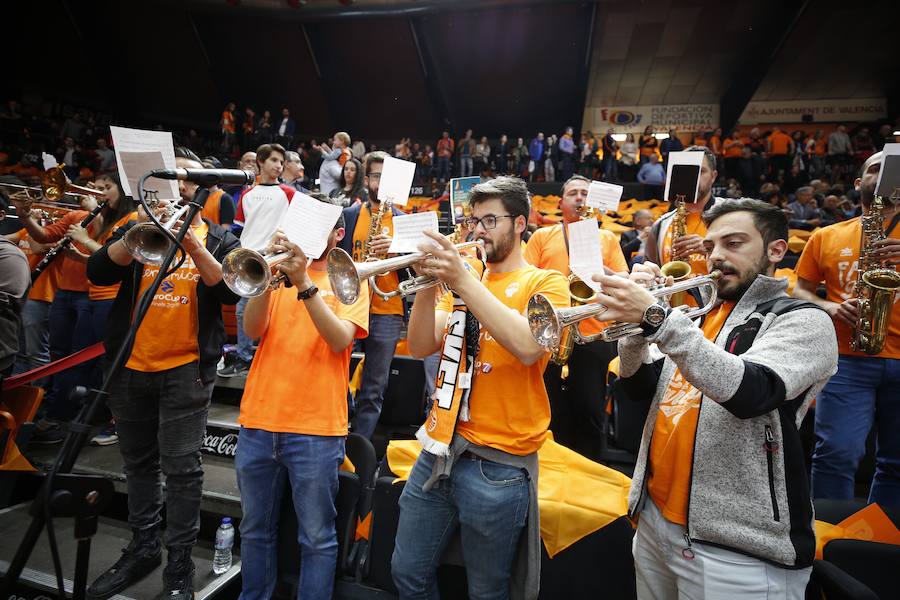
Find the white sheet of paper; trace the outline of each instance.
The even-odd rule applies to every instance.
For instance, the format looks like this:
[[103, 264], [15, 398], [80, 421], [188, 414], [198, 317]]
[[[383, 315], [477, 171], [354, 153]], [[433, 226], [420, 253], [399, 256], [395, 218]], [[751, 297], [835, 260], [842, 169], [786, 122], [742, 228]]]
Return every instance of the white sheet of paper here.
[[888, 201], [895, 187], [899, 187], [900, 175], [897, 171], [900, 167], [897, 156], [900, 156], [900, 143], [886, 143], [883, 148], [881, 166], [875, 190], [875, 195], [883, 196], [885, 204], [889, 203]]
[[612, 212], [617, 210], [624, 190], [624, 186], [598, 181], [592, 181], [590, 184], [586, 204], [590, 207], [594, 208], [600, 211]]
[[43, 168], [45, 171], [57, 166], [58, 162], [54, 156], [46, 152], [42, 152], [42, 158]]
[[393, 238], [388, 253], [404, 253], [417, 252], [419, 243], [435, 243], [425, 235], [424, 231], [439, 232], [437, 214], [432, 210], [423, 212], [394, 216], [392, 220], [393, 230]]
[[[144, 130], [112, 126], [110, 127], [118, 169], [125, 194], [134, 197], [137, 193], [137, 183], [143, 174], [150, 170], [159, 168], [176, 169], [172, 132]], [[159, 199], [180, 199], [176, 180], [148, 179], [145, 185], [148, 189], [157, 190]], [[135, 153], [127, 160], [123, 161], [122, 153]], [[162, 164], [158, 164], [161, 157]]]
[[[671, 178], [672, 169], [674, 165], [693, 165], [702, 167], [702, 162], [706, 153], [699, 151], [680, 151], [676, 152], [670, 152], [667, 165], [666, 182], [663, 196], [663, 200], [669, 197], [669, 185]], [[697, 188], [699, 188], [699, 177], [697, 183]]]
[[377, 199], [381, 201], [387, 200], [398, 206], [405, 206], [408, 201], [410, 190], [415, 172], [415, 163], [386, 156], [380, 181]]
[[592, 275], [604, 273], [601, 248], [602, 244], [598, 224], [595, 219], [586, 219], [568, 224], [569, 254], [570, 270], [592, 289], [596, 291], [601, 291], [601, 284], [592, 280]]
[[327, 245], [328, 238], [342, 211], [341, 206], [320, 201], [309, 196], [298, 192], [294, 196], [282, 221], [281, 228], [290, 241], [298, 245], [310, 260], [315, 260], [321, 257]]

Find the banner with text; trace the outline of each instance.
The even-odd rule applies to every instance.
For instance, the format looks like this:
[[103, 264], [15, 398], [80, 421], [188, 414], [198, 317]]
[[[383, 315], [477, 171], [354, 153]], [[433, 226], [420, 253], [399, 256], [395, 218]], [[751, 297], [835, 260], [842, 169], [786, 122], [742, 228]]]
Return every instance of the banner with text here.
[[604, 134], [608, 128], [613, 128], [616, 133], [641, 133], [648, 125], [652, 125], [654, 132], [663, 132], [673, 129], [679, 132], [695, 131], [699, 129], [714, 129], [719, 126], [719, 104], [674, 104], [670, 105], [626, 106], [614, 106], [586, 107], [585, 112], [583, 129]]
[[794, 101], [769, 101], [749, 102], [739, 120], [739, 124], [744, 125], [772, 123], [794, 123], [808, 122], [870, 121], [887, 118], [886, 98], [873, 98], [867, 99], [798, 100]]

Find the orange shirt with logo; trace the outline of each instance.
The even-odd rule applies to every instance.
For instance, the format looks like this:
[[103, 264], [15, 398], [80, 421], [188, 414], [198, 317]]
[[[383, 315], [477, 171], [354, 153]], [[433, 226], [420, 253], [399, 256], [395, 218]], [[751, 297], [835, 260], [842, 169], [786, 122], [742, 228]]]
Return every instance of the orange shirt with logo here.
[[[269, 431], [322, 436], [346, 436], [348, 429], [347, 391], [352, 344], [340, 352], [334, 352], [318, 332], [303, 302], [297, 300], [295, 290], [282, 288], [274, 292], [270, 304], [269, 325], [262, 338], [248, 376], [240, 408], [239, 423], [245, 427]], [[368, 332], [369, 304], [368, 293], [361, 293], [354, 305], [341, 304], [332, 292], [326, 271], [310, 268], [308, 272], [321, 297], [337, 317], [356, 325], [355, 338], [365, 338]]]
[[[365, 260], [366, 250], [365, 245], [371, 223], [371, 214], [369, 205], [364, 204], [360, 210], [358, 219], [353, 234], [352, 257], [355, 262], [361, 262]], [[372, 314], [383, 315], [403, 315], [402, 299], [398, 296], [385, 300], [373, 293], [370, 306]], [[398, 289], [399, 279], [397, 272], [392, 272], [386, 275], [376, 278], [376, 285], [384, 292], [390, 292]], [[392, 236], [393, 232], [392, 215], [391, 211], [387, 211], [381, 221], [382, 231]]]
[[[686, 235], [697, 235], [704, 237], [707, 231], [706, 227], [702, 220], [702, 212], [688, 212], [685, 222], [685, 231]], [[706, 255], [702, 253], [697, 253], [691, 255], [687, 261], [691, 266], [691, 276], [702, 275], [708, 274], [707, 259]], [[672, 229], [670, 225], [667, 231], [661, 247], [660, 252], [663, 264], [671, 261], [672, 235]]]
[[[108, 286], [99, 286], [95, 285], [89, 281], [89, 300], [112, 300], [117, 296], [120, 285], [119, 283]], [[132, 220], [135, 220], [139, 217], [136, 211], [121, 218], [106, 232], [95, 240], [101, 244], [105, 244], [116, 230]]]
[[[199, 328], [199, 318], [197, 310], [197, 286], [202, 277], [189, 254], [179, 269], [163, 281], [138, 331], [131, 356], [126, 364], [127, 368], [143, 372], [157, 372], [172, 369], [199, 360], [198, 334]], [[158, 274], [159, 267], [144, 266], [138, 297], [143, 295]], [[192, 229], [201, 244], [205, 244], [209, 226], [205, 223]]]
[[[32, 284], [28, 294], [28, 299], [49, 303], [53, 301], [54, 295], [59, 283], [63, 260], [57, 259], [50, 264]], [[27, 256], [30, 269], [34, 269], [39, 262], [44, 258], [45, 254], [34, 254], [28, 242], [28, 235], [25, 229], [21, 229], [17, 234], [17, 244], [19, 248]]]
[[[861, 227], [859, 217], [818, 229], [811, 235], [795, 268], [798, 277], [816, 283], [825, 282], [827, 300], [839, 303], [856, 296], [854, 289], [858, 276], [857, 264], [861, 239]], [[900, 359], [900, 294], [896, 294], [885, 345], [878, 357]], [[852, 351], [850, 344], [853, 334], [852, 328], [835, 319], [834, 324], [838, 341], [839, 355], [870, 356], [864, 353]], [[887, 235], [893, 238], [900, 238], [900, 222]]]
[[[684, 378], [677, 368], [659, 404], [650, 445], [648, 493], [664, 517], [671, 522], [686, 526], [693, 452], [702, 394]], [[706, 339], [714, 341], [734, 306], [734, 302], [725, 302], [708, 314], [702, 328]]]
[[771, 153], [774, 155], [786, 155], [792, 142], [792, 138], [784, 132], [776, 131], [771, 134], [768, 138], [768, 140], [771, 146]]
[[[60, 278], [58, 284], [58, 289], [70, 291], [85, 292], [90, 288], [86, 273], [86, 263], [71, 259], [64, 255], [58, 257], [53, 261], [62, 263], [60, 270]], [[64, 237], [71, 225], [78, 224], [90, 213], [86, 211], [72, 211], [65, 215], [59, 220], [44, 227], [45, 234], [48, 238], [48, 243], [56, 243]], [[86, 248], [73, 242], [72, 246], [85, 254], [89, 254]]]
[[[543, 372], [549, 359], [549, 352], [531, 366], [526, 366], [502, 346], [482, 327], [470, 399], [470, 421], [458, 423], [456, 431], [472, 443], [497, 449], [516, 455], [526, 455], [537, 451], [546, 439], [550, 418], [550, 405], [543, 381]], [[494, 297], [523, 316], [529, 299], [535, 294], [542, 293], [555, 307], [569, 306], [568, 283], [560, 273], [541, 269], [530, 265], [510, 272], [494, 274], [487, 270], [482, 281]], [[453, 310], [452, 294], [446, 293], [437, 304], [438, 319], [446, 319]]]
[[723, 142], [724, 158], [741, 158], [743, 143], [740, 139], [736, 140], [732, 138], [728, 138]]
[[[532, 235], [525, 248], [524, 255], [525, 260], [536, 267], [543, 269], [554, 270], [568, 276], [570, 272], [568, 250], [561, 224], [539, 229]], [[621, 249], [617, 236], [608, 230], [600, 229], [603, 265], [617, 272], [628, 272], [627, 262]], [[592, 319], [588, 319], [579, 324], [579, 331], [584, 335], [593, 335], [604, 329], [604, 323]]]
[[209, 194], [201, 212], [201, 217], [205, 218], [214, 223], [220, 225], [221, 216], [220, 211], [220, 207], [221, 199], [224, 193], [223, 189], [217, 189]]

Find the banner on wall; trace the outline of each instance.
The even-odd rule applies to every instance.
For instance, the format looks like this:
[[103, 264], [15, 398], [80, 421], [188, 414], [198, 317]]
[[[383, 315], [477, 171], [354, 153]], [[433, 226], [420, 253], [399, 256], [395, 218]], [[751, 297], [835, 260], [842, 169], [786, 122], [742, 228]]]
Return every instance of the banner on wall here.
[[744, 125], [772, 123], [796, 123], [810, 122], [868, 121], [887, 118], [886, 98], [866, 99], [801, 100], [793, 101], [769, 101], [749, 102], [739, 120], [739, 124]]
[[612, 127], [615, 133], [642, 133], [647, 125], [652, 125], [654, 131], [659, 132], [674, 129], [679, 132], [694, 131], [698, 129], [713, 129], [719, 126], [719, 104], [674, 104], [668, 105], [586, 107], [583, 129], [595, 132], [603, 132]]

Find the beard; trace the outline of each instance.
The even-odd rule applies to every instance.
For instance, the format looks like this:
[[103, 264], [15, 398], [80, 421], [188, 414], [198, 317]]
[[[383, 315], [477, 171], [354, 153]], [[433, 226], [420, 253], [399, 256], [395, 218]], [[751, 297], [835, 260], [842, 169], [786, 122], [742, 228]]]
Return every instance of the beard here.
[[[722, 272], [722, 277], [717, 281], [718, 295], [719, 298], [727, 301], [738, 301], [752, 285], [759, 275], [766, 274], [770, 265], [767, 254], [763, 253], [759, 258], [755, 265], [743, 271], [741, 271], [729, 262], [723, 262], [713, 268]], [[737, 277], [732, 280], [725, 280], [725, 275], [736, 275]]]
[[877, 180], [874, 180], [870, 183], [861, 183], [859, 189], [860, 199], [864, 206], [869, 207], [874, 199]]
[[490, 240], [486, 238], [482, 238], [485, 244], [486, 263], [496, 263], [501, 262], [509, 256], [516, 242], [514, 231], [509, 234], [494, 240]]

